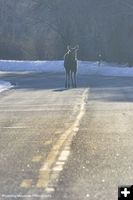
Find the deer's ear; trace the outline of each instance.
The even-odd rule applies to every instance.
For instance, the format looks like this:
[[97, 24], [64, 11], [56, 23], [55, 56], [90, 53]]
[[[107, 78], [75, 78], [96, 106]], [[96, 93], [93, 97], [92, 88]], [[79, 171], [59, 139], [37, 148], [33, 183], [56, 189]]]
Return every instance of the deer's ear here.
[[79, 50], [79, 45], [76, 45], [75, 48], [77, 50]]
[[68, 44], [67, 49], [68, 50], [70, 50], [70, 46]]

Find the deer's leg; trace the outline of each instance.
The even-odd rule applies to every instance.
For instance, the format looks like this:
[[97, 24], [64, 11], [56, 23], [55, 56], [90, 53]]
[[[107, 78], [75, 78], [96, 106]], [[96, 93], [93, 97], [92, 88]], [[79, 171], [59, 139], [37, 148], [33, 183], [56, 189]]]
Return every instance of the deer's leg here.
[[70, 70], [68, 73], [68, 88], [70, 88]]
[[77, 85], [77, 81], [76, 78], [77, 80], [76, 73], [76, 72], [74, 72], [74, 86], [76, 89]]
[[73, 72], [71, 70], [71, 77], [72, 87], [74, 87], [74, 83], [73, 76]]
[[67, 88], [68, 83], [68, 79], [67, 81], [68, 78], [68, 75], [66, 71], [65, 83], [65, 88]]

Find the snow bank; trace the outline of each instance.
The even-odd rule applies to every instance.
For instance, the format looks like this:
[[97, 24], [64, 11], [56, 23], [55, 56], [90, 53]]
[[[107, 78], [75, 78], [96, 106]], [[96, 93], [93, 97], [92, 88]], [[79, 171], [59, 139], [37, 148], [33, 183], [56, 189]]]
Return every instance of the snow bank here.
[[0, 92], [1, 92], [10, 88], [13, 87], [10, 82], [4, 81], [0, 81]]
[[63, 61], [12, 61], [0, 60], [0, 71], [15, 71], [20, 72], [27, 71], [32, 72], [30, 71], [37, 72], [57, 72], [64, 71], [63, 65]]
[[[64, 72], [63, 61], [12, 61], [0, 60], [0, 71], [5, 71], [24, 72]], [[122, 76], [133, 77], [133, 68], [125, 65], [120, 65], [112, 63], [113, 64], [111, 64], [104, 62], [103, 62], [99, 67], [97, 62], [81, 61], [79, 61], [78, 69], [78, 73], [80, 74], [93, 75], [98, 74], [96, 75], [111, 76]]]
[[119, 76], [124, 77], [122, 76], [129, 77], [133, 77], [133, 67], [129, 67], [126, 65], [120, 65], [112, 63], [113, 64], [103, 62], [100, 66], [98, 66], [98, 62], [87, 62], [81, 61], [80, 64], [81, 68], [80, 66], [79, 72], [82, 74], [96, 75], [94, 74], [105, 76]]

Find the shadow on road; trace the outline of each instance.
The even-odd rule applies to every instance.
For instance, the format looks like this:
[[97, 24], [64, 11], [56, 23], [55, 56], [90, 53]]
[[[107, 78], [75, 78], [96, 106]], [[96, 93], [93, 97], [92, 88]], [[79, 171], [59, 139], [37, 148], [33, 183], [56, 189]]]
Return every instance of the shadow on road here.
[[58, 89], [54, 89], [51, 91], [56, 92], [62, 92], [68, 90], [67, 88], [60, 88]]

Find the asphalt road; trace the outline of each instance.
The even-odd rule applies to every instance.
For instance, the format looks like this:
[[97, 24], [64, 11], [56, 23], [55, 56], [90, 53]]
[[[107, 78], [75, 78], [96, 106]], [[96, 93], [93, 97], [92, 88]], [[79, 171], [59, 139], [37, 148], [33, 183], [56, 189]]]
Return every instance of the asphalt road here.
[[88, 199], [93, 200], [113, 200], [117, 199], [118, 185], [126, 185], [133, 184], [133, 174], [132, 176], [133, 165], [133, 78], [104, 77], [100, 76], [78, 76], [78, 89], [63, 90], [64, 80], [64, 74], [58, 74], [42, 73], [38, 74], [4, 73], [0, 75], [0, 79], [9, 81], [16, 85], [14, 88], [0, 94], [0, 200], [7, 199], [11, 200], [30, 199], [65, 200], [84, 200]]

